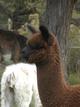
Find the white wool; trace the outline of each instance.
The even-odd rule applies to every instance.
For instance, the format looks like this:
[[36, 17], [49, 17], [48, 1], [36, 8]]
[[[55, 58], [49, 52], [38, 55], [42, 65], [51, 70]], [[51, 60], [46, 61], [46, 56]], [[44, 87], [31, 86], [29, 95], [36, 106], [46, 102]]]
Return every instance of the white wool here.
[[3, 74], [1, 82], [1, 107], [13, 107], [14, 103], [16, 103], [14, 104], [18, 107], [41, 107], [41, 103], [39, 97], [37, 85], [37, 79], [36, 72], [37, 70], [35, 65], [34, 64], [30, 65], [32, 64], [18, 63], [20, 64], [15, 64], [7, 66], [4, 73]]

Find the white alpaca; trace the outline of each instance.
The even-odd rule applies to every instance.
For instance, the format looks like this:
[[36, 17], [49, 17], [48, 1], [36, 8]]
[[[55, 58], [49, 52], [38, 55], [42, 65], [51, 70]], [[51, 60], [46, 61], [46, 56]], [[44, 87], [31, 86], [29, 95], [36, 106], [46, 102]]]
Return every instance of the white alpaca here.
[[42, 106], [40, 101], [38, 92], [37, 83], [36, 68], [36, 67], [33, 63], [33, 65], [21, 63], [17, 64], [15, 64], [7, 66], [4, 73], [3, 74], [1, 82], [1, 107], [14, 107], [12, 106], [21, 107], [40, 107]]

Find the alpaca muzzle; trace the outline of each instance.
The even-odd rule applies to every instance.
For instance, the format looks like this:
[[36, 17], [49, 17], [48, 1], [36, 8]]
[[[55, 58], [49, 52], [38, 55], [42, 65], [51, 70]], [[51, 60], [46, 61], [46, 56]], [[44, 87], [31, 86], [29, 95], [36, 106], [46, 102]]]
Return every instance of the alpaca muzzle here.
[[29, 57], [32, 52], [32, 50], [28, 44], [25, 48], [24, 47], [21, 53], [21, 57], [22, 59], [27, 61]]

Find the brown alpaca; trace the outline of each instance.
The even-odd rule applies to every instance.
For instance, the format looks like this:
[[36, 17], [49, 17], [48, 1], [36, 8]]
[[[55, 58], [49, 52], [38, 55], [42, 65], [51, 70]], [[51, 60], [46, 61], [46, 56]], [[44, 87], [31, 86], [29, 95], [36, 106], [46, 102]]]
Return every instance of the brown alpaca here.
[[27, 58], [27, 62], [31, 63], [35, 63], [37, 65], [37, 69], [38, 85], [40, 97], [43, 105], [43, 107], [80, 107], [80, 86], [69, 86], [65, 81], [63, 75], [63, 71], [61, 65], [59, 47], [57, 40], [55, 36], [55, 35], [49, 33], [49, 32], [46, 27], [42, 26], [40, 26], [40, 32], [36, 32], [32, 34], [32, 37], [28, 42], [27, 46], [24, 48], [23, 53], [23, 57], [26, 58]]
[[19, 62], [20, 58], [20, 54], [22, 49], [24, 49], [22, 48], [26, 46], [26, 44], [27, 38], [22, 36], [23, 35], [18, 34], [14, 32], [0, 29], [0, 63], [4, 60], [3, 57], [3, 55], [9, 54], [10, 53], [11, 54], [11, 58], [15, 63], [18, 62]]

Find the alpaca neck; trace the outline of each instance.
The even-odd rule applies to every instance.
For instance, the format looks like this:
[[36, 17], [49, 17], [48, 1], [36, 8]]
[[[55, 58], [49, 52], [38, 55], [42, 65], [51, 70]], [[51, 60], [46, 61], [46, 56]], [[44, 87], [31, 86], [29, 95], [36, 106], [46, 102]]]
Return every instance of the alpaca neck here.
[[[61, 68], [60, 58], [59, 57], [59, 53], [58, 56], [54, 58], [53, 54], [54, 56], [53, 51], [50, 55], [49, 53], [49, 58], [47, 62], [45, 63], [43, 64], [45, 65], [40, 65], [38, 64], [37, 66], [38, 70], [37, 74], [38, 78], [38, 84], [39, 92], [41, 99], [42, 102], [44, 107], [50, 107], [48, 106], [52, 107], [54, 102], [55, 100], [60, 98], [61, 95], [62, 97], [62, 93], [63, 95], [65, 91], [63, 91], [67, 89], [67, 86], [64, 80], [63, 75]], [[58, 61], [57, 59], [58, 57]], [[52, 106], [50, 106], [51, 104]]]

